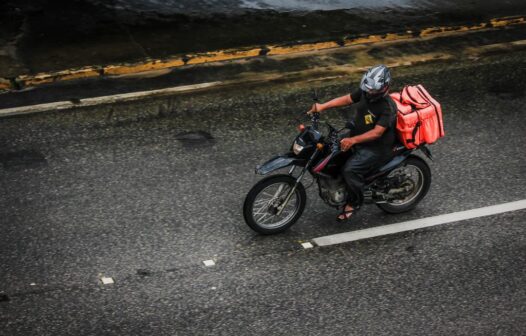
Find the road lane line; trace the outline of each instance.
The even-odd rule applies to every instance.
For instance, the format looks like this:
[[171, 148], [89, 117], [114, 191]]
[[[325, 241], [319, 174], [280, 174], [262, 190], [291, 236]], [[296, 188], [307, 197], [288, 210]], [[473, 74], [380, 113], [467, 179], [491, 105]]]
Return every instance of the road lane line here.
[[213, 260], [207, 260], [203, 261], [203, 263], [206, 267], [210, 267], [215, 265], [215, 261]]
[[429, 227], [476, 218], [494, 215], [502, 213], [526, 209], [526, 200], [521, 200], [517, 201], [491, 206], [464, 211], [430, 217], [393, 224], [366, 229], [353, 231], [332, 235], [315, 238], [311, 241], [320, 246], [325, 246], [382, 236]]
[[105, 285], [114, 284], [114, 279], [110, 277], [101, 277], [100, 279], [102, 283], [103, 284]]
[[79, 103], [68, 101], [64, 101], [48, 103], [10, 108], [0, 109], [0, 118], [3, 117], [49, 111], [71, 109], [71, 108], [91, 106], [121, 102], [125, 102], [138, 100], [149, 97], [169, 95], [175, 93], [187, 92], [214, 87], [224, 83], [220, 81], [213, 82], [210, 82], [188, 85], [167, 88], [154, 90], [142, 91], [95, 97], [81, 99]]

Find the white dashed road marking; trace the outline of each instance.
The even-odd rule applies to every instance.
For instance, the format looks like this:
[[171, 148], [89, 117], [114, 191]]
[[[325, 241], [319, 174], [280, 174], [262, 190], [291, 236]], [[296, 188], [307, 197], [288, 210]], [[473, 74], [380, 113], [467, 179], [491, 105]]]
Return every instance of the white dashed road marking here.
[[360, 240], [375, 237], [387, 235], [429, 227], [481, 217], [494, 215], [502, 213], [526, 209], [526, 200], [519, 201], [458, 212], [415, 220], [394, 224], [353, 231], [327, 236], [319, 237], [312, 240], [317, 246], [325, 246]]
[[110, 284], [114, 284], [114, 282], [113, 278], [109, 277], [103, 277], [100, 279], [103, 284], [106, 285]]
[[208, 267], [216, 265], [214, 264], [216, 263], [212, 260], [207, 260], [203, 261], [204, 265]]
[[306, 249], [313, 248], [313, 247], [312, 243], [308, 242], [304, 243], [301, 244], [304, 249]]

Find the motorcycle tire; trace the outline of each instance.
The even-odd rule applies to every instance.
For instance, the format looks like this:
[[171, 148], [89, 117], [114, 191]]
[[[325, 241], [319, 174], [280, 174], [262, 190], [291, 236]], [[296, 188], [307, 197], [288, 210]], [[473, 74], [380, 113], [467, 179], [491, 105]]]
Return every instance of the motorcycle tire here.
[[[267, 225], [259, 221], [254, 215], [255, 202], [258, 197], [263, 191], [276, 185], [284, 185], [289, 186], [289, 190], [293, 187], [296, 182], [295, 178], [290, 175], [284, 174], [272, 175], [261, 180], [253, 186], [246, 196], [243, 207], [243, 212], [245, 221], [248, 226], [255, 231], [261, 234], [267, 235], [280, 233], [287, 230], [299, 219], [303, 212], [306, 205], [306, 194], [304, 186], [300, 183], [297, 185], [296, 189], [287, 206], [289, 206], [294, 199], [295, 204], [292, 214], [287, 217], [283, 220], [274, 225]], [[287, 193], [280, 191], [278, 197], [281, 199], [285, 197]], [[263, 199], [263, 205], [260, 210], [265, 207], [270, 208], [270, 201], [265, 204]], [[271, 215], [271, 210], [267, 210], [271, 217], [277, 214]], [[272, 199], [276, 198], [275, 194]]]
[[405, 203], [399, 204], [393, 202], [381, 203], [376, 204], [379, 208], [388, 213], [395, 214], [406, 212], [411, 210], [417, 206], [419, 202], [423, 199], [429, 190], [431, 183], [431, 172], [429, 166], [421, 159], [417, 157], [409, 157], [404, 163], [404, 168], [410, 167], [414, 169], [421, 174], [422, 180], [422, 184], [419, 188], [417, 194], [413, 195], [410, 201]]

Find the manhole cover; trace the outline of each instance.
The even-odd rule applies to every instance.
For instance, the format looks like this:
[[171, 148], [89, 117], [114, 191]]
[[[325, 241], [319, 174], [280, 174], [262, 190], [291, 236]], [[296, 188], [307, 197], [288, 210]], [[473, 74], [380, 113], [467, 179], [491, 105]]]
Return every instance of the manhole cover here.
[[187, 132], [180, 133], [176, 135], [176, 139], [186, 146], [203, 146], [210, 145], [214, 143], [214, 137], [210, 133], [202, 131], [193, 131]]
[[0, 302], [5, 302], [10, 301], [10, 299], [7, 294], [3, 293], [0, 293]]
[[526, 93], [526, 88], [522, 87], [514, 83], [495, 83], [489, 87], [488, 91], [494, 94], [498, 97], [502, 99], [515, 99], [523, 97]]
[[141, 276], [151, 276], [152, 274], [152, 272], [150, 270], [146, 269], [137, 269], [137, 274]]

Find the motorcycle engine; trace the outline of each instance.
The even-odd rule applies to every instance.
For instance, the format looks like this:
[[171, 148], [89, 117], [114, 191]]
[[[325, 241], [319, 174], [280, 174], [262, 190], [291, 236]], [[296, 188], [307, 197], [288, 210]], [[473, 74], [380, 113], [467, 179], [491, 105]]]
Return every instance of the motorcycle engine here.
[[318, 182], [320, 197], [329, 205], [334, 207], [338, 207], [343, 205], [347, 203], [347, 194], [346, 185], [342, 177], [340, 176], [336, 179], [329, 177], [319, 177]]

